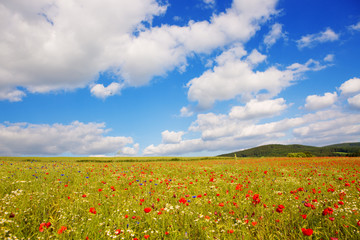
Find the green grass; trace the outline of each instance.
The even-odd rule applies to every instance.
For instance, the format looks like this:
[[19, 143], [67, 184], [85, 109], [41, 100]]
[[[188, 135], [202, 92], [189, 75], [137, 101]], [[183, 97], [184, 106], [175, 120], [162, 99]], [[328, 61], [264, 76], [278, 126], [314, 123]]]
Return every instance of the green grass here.
[[[0, 158], [0, 239], [100, 239], [144, 239], [148, 235], [150, 239], [328, 239], [332, 237], [340, 239], [359, 239], [360, 234], [359, 230], [360, 158], [257, 158], [253, 159], [181, 158], [110, 158]], [[322, 211], [328, 207], [333, 208], [334, 214], [323, 216]], [[311, 229], [315, 232], [310, 236], [303, 235], [301, 228]], [[49, 222], [51, 226], [40, 231], [40, 224]], [[285, 206], [281, 214], [276, 211], [279, 205]], [[255, 194], [259, 195], [260, 203], [254, 204]], [[306, 207], [304, 203], [313, 204], [314, 208]], [[61, 233], [57, 233], [62, 226], [67, 228]], [[152, 210], [148, 213], [144, 212], [145, 207]], [[306, 213], [307, 219], [301, 218]], [[333, 222], [328, 217], [335, 217]]]

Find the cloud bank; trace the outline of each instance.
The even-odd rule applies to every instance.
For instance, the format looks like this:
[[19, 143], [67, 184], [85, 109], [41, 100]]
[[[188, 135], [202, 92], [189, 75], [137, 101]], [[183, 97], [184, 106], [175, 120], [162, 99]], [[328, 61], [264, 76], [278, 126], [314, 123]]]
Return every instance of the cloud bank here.
[[68, 125], [58, 124], [48, 125], [50, 124], [11, 123], [0, 124], [0, 153], [7, 156], [28, 155], [59, 155], [63, 154], [82, 155], [97, 155], [115, 153], [119, 151], [127, 155], [136, 155], [139, 147], [138, 143], [133, 144], [133, 140], [131, 137], [115, 136], [105, 136], [110, 130], [105, 128], [105, 123], [84, 123], [76, 121]]
[[[31, 2], [21, 1], [7, 1], [0, 3], [0, 18], [2, 33], [0, 40], [0, 100], [21, 101], [27, 93], [46, 93], [51, 91], [77, 89], [92, 85], [91, 92], [95, 97], [103, 98], [117, 94], [125, 87], [147, 85], [154, 76], [162, 76], [175, 69], [184, 69], [188, 58], [193, 54], [208, 53], [235, 41], [244, 42], [253, 36], [263, 22], [267, 20], [275, 11], [276, 0], [255, 0], [250, 2], [243, 0], [235, 0], [230, 8], [222, 13], [214, 14], [209, 21], [189, 22], [186, 26], [166, 25], [151, 27], [153, 17], [159, 17], [167, 11], [167, 5], [162, 5], [154, 0], [135, 0], [130, 2], [126, 0], [106, 0], [101, 2], [94, 0], [64, 1], [50, 0], [36, 0]], [[117, 78], [116, 82], [105, 88], [101, 83], [94, 84], [98, 79], [98, 72], [111, 71]], [[204, 1], [208, 4], [213, 4], [213, 1]]]

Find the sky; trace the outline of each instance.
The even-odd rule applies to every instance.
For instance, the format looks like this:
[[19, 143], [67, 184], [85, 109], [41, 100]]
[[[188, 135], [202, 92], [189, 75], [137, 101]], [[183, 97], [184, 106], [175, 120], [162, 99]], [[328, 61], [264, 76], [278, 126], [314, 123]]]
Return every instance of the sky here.
[[360, 141], [360, 4], [358, 0], [305, 0], [301, 1], [283, 0], [131, 0], [31, 0], [0, 0], [0, 156], [211, 156], [268, 144], [298, 144], [321, 146], [338, 143]]

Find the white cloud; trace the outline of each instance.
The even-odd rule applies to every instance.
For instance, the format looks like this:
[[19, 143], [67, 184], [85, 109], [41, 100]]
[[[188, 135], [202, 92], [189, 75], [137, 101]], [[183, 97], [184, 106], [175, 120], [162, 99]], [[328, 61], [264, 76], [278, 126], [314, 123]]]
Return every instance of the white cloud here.
[[113, 82], [106, 87], [103, 86], [105, 85], [99, 84], [94, 85], [91, 89], [91, 93], [95, 96], [99, 98], [105, 99], [106, 97], [114, 95], [119, 94], [123, 86], [123, 85], [116, 82]]
[[215, 0], [203, 0], [203, 1], [207, 6], [211, 7], [211, 8], [215, 6], [216, 3]]
[[337, 93], [335, 92], [333, 93], [325, 93], [324, 96], [313, 95], [307, 96], [306, 101], [305, 108], [309, 110], [318, 110], [326, 108], [332, 106], [337, 100]]
[[253, 99], [250, 101], [244, 106], [238, 106], [232, 107], [232, 108], [229, 114], [229, 117], [235, 119], [249, 119], [269, 117], [276, 115], [279, 115], [282, 111], [286, 109], [287, 107], [283, 98], [277, 98], [279, 99], [260, 101], [256, 99]]
[[302, 36], [300, 40], [297, 40], [298, 47], [301, 48], [308, 47], [312, 47], [319, 43], [330, 42], [335, 41], [339, 39], [339, 35], [329, 28], [328, 28], [324, 31], [319, 33], [306, 35], [307, 36]]
[[224, 114], [217, 115], [213, 113], [203, 114], [198, 114], [198, 118], [191, 126], [188, 131], [201, 132], [201, 138], [188, 139], [172, 144], [167, 144], [151, 145], [144, 149], [143, 155], [158, 155], [187, 154], [205, 151], [209, 152], [216, 151], [232, 151], [275, 142], [284, 144], [291, 143], [323, 145], [341, 142], [358, 141], [360, 134], [360, 124], [358, 120], [360, 118], [360, 114], [355, 114], [343, 113], [337, 110], [328, 110], [304, 115], [300, 117], [292, 118], [285, 118], [281, 120], [260, 124], [253, 121], [246, 121], [232, 118], [228, 115]]
[[189, 117], [193, 115], [193, 112], [187, 107], [182, 107], [180, 111], [180, 116], [183, 117]]
[[[336, 117], [332, 116], [325, 116], [321, 119], [315, 119], [304, 126], [294, 129], [293, 132], [294, 136], [297, 141], [304, 142], [308, 144], [325, 144], [345, 142], [349, 142], [358, 141], [360, 136], [360, 125], [359, 121], [360, 115], [358, 114], [345, 114], [340, 112], [336, 112]], [[323, 112], [324, 115], [330, 112]]]
[[69, 1], [36, 0], [31, 2], [23, 1], [7, 1], [0, 3], [0, 22], [3, 36], [0, 41], [0, 88], [10, 88], [14, 89], [19, 85], [31, 92], [47, 92], [59, 89], [72, 89], [85, 86], [94, 80], [99, 71], [106, 70], [117, 63], [113, 58], [109, 58], [109, 55], [121, 56], [121, 48], [135, 30], [141, 27], [143, 21], [151, 22], [153, 16], [164, 12], [166, 7], [161, 6], [154, 0], [135, 0], [130, 2], [125, 0], [119, 1], [110, 0], [102, 1], [91, 0]]
[[[140, 86], [148, 84], [154, 76], [162, 76], [176, 68], [184, 70], [186, 66], [186, 58], [195, 53], [208, 53], [217, 48], [236, 41], [244, 42], [254, 35], [260, 25], [276, 12], [275, 7], [277, 0], [257, 0], [251, 1], [235, 0], [230, 8], [224, 12], [214, 16], [208, 21], [195, 22], [191, 20], [187, 26], [182, 27], [165, 25], [158, 27], [146, 28], [143, 23], [147, 22], [151, 24], [153, 17], [162, 14], [166, 11], [166, 6], [161, 6], [156, 0], [107, 0], [103, 1], [89, 0], [69, 1], [35, 0], [30, 3], [23, 1], [7, 1], [0, 3], [0, 26], [2, 30], [2, 37], [0, 41], [0, 89], [4, 89], [8, 92], [15, 92], [17, 87], [22, 87], [31, 92], [38, 92], [43, 93], [60, 89], [73, 89], [86, 86], [97, 80], [98, 73], [102, 71], [111, 71], [118, 76], [119, 84], [126, 86]], [[25, 95], [17, 92], [16, 101]], [[14, 99], [10, 96], [1, 98]]]
[[351, 25], [349, 27], [350, 30], [360, 31], [360, 20], [357, 24]]
[[139, 144], [137, 143], [132, 146], [134, 147], [126, 147], [122, 148], [121, 152], [120, 150], [120, 155], [126, 155], [130, 156], [137, 155], [139, 150]]
[[347, 100], [350, 106], [354, 107], [352, 108], [360, 109], [360, 94], [358, 94], [350, 98], [347, 99], [349, 100]]
[[168, 144], [177, 143], [181, 142], [184, 132], [180, 131], [181, 132], [177, 132], [165, 130], [161, 133], [162, 137], [162, 141], [164, 144]]
[[308, 71], [319, 71], [327, 67], [329, 65], [323, 65], [318, 61], [311, 59], [310, 59], [304, 64], [295, 63], [287, 67], [287, 68], [295, 73], [302, 73]]
[[[249, 63], [248, 59], [242, 60], [241, 56], [245, 53], [240, 46], [236, 46], [224, 52], [217, 58], [218, 65], [213, 68], [206, 71], [199, 77], [193, 79], [187, 83], [189, 100], [198, 102], [199, 107], [206, 109], [211, 107], [215, 101], [220, 101], [232, 99], [239, 95], [246, 100], [252, 99], [256, 95], [260, 98], [270, 98], [275, 96], [283, 89], [289, 86], [306, 71], [317, 71], [327, 67], [321, 65], [319, 62], [311, 59], [304, 64], [295, 63], [291, 65], [284, 70], [280, 70], [275, 67], [270, 67], [264, 71], [254, 71], [254, 65]], [[254, 50], [250, 56], [258, 56], [253, 58], [253, 61], [258, 62], [264, 59], [264, 55], [259, 55]]]
[[248, 55], [250, 56], [247, 56], [246, 61], [252, 65], [256, 66], [258, 64], [262, 62], [266, 59], [267, 56], [260, 53], [255, 49]]
[[264, 37], [264, 44], [269, 48], [276, 43], [276, 41], [280, 39], [281, 38], [285, 38], [286, 36], [286, 34], [282, 32], [282, 26], [284, 25], [277, 23], [275, 23], [272, 27], [268, 34]]
[[329, 55], [325, 56], [324, 61], [329, 62], [333, 62], [334, 60], [335, 55], [333, 54], [327, 54]]
[[340, 87], [341, 94], [345, 95], [349, 95], [354, 94], [360, 92], [360, 78], [353, 77], [355, 78], [350, 79], [343, 83]]
[[110, 130], [105, 128], [105, 123], [84, 123], [76, 121], [68, 125], [58, 124], [49, 125], [45, 124], [15, 123], [8, 123], [0, 124], [0, 155], [59, 155], [63, 154], [86, 155], [93, 155], [113, 153], [123, 149], [127, 145], [132, 144], [134, 140], [130, 137], [116, 136], [105, 136]]
[[23, 92], [23, 91], [15, 89], [10, 89], [6, 88], [2, 89], [0, 87], [0, 100], [9, 100], [11, 102], [18, 102], [23, 100], [21, 99], [27, 95]]

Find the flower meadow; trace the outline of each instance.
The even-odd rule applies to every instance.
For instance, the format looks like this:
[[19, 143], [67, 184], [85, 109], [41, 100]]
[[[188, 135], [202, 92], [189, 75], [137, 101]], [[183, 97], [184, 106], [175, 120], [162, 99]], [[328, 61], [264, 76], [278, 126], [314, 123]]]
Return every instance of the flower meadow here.
[[232, 159], [222, 160], [214, 159], [194, 161], [128, 162], [78, 162], [69, 160], [45, 161], [21, 161], [1, 160], [0, 165], [0, 239], [7, 239], [325, 239], [360, 239], [360, 158], [339, 158], [278, 158]]

